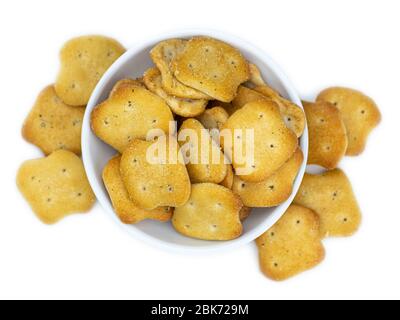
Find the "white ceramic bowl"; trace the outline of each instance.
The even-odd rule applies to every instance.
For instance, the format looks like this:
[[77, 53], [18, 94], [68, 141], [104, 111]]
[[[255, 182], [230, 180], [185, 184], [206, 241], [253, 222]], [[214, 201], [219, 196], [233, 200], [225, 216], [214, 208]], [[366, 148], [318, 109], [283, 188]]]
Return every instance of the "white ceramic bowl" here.
[[276, 223], [291, 203], [298, 190], [305, 171], [308, 151], [308, 133], [307, 128], [300, 140], [300, 144], [305, 157], [304, 163], [295, 182], [292, 195], [286, 202], [275, 208], [261, 209], [254, 209], [253, 213], [244, 223], [244, 232], [240, 238], [230, 241], [220, 242], [196, 240], [181, 235], [175, 231], [170, 223], [162, 223], [154, 221], [144, 221], [135, 225], [128, 225], [122, 224], [115, 214], [107, 192], [102, 181], [102, 171], [109, 159], [115, 155], [116, 151], [99, 140], [92, 132], [90, 126], [90, 114], [95, 106], [106, 99], [113, 86], [117, 81], [127, 77], [133, 78], [141, 76], [146, 69], [153, 64], [148, 53], [154, 45], [163, 40], [171, 38], [188, 38], [198, 35], [211, 36], [231, 44], [240, 50], [248, 60], [258, 65], [264, 77], [268, 79], [268, 83], [284, 96], [300, 106], [301, 102], [292, 85], [285, 75], [272, 59], [262, 51], [249, 43], [232, 35], [218, 31], [197, 29], [186, 30], [166, 33], [135, 45], [116, 61], [102, 78], [93, 93], [86, 110], [82, 134], [83, 160], [90, 183], [98, 200], [109, 216], [126, 231], [134, 237], [142, 240], [147, 243], [166, 249], [184, 252], [207, 252], [233, 249], [249, 243], [254, 240]]

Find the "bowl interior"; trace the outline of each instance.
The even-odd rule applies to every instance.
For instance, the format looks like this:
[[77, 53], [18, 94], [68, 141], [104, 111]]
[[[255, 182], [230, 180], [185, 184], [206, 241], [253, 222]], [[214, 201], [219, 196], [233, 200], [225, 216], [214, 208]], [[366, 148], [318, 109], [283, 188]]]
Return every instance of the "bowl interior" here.
[[284, 96], [300, 106], [301, 102], [294, 89], [286, 77], [273, 61], [266, 54], [250, 44], [233, 36], [214, 31], [196, 30], [190, 30], [185, 32], [173, 32], [150, 40], [146, 43], [135, 45], [112, 66], [103, 77], [96, 88], [86, 109], [82, 134], [83, 159], [90, 183], [101, 205], [107, 212], [121, 227], [134, 236], [143, 240], [148, 243], [172, 250], [189, 251], [208, 251], [232, 248], [251, 242], [276, 223], [291, 203], [299, 187], [305, 171], [308, 149], [308, 134], [307, 129], [299, 142], [305, 156], [305, 160], [295, 182], [292, 196], [284, 203], [275, 208], [255, 209], [248, 219], [244, 223], [244, 231], [242, 236], [236, 240], [221, 242], [195, 240], [181, 235], [175, 231], [170, 223], [162, 223], [154, 221], [144, 221], [134, 225], [123, 225], [116, 216], [109, 198], [102, 181], [102, 171], [107, 162], [115, 155], [116, 151], [98, 139], [90, 129], [90, 114], [95, 106], [105, 100], [116, 82], [124, 78], [134, 78], [139, 77], [153, 64], [149, 56], [149, 52], [153, 46], [161, 40], [177, 37], [185, 38], [197, 35], [205, 35], [214, 37], [227, 42], [238, 48], [248, 60], [258, 65], [263, 75], [271, 86], [277, 90]]

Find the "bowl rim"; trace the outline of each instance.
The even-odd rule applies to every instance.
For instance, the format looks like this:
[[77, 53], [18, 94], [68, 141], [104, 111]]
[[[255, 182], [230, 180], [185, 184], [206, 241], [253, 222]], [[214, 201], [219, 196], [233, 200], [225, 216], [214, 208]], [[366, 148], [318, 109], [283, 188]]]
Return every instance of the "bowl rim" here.
[[92, 164], [92, 156], [89, 151], [89, 141], [92, 134], [90, 122], [90, 115], [104, 89], [105, 84], [122, 66], [145, 48], [167, 39], [174, 38], [186, 38], [198, 35], [210, 36], [246, 49], [262, 59], [280, 81], [285, 89], [290, 100], [303, 108], [301, 100], [291, 82], [278, 64], [266, 53], [261, 49], [246, 40], [225, 31], [216, 30], [204, 28], [186, 28], [167, 31], [141, 41], [135, 43], [107, 70], [98, 83], [91, 96], [86, 108], [83, 121], [81, 141], [82, 145], [82, 157], [86, 173], [90, 184], [101, 206], [114, 221], [120, 227], [140, 241], [163, 250], [186, 254], [219, 252], [231, 250], [250, 243], [264, 233], [278, 221], [293, 201], [303, 179], [306, 170], [309, 144], [307, 122], [305, 128], [303, 135], [300, 139], [301, 146], [304, 156], [304, 161], [295, 180], [292, 193], [288, 200], [275, 208], [279, 211], [278, 215], [274, 213], [275, 218], [266, 219], [265, 223], [261, 224], [237, 239], [223, 242], [215, 241], [213, 245], [207, 246], [188, 246], [181, 244], [171, 243], [167, 243], [157, 238], [151, 236], [130, 225], [123, 224], [119, 219], [113, 210], [108, 209], [111, 202], [108, 196], [104, 197], [104, 188], [97, 183], [96, 173]]

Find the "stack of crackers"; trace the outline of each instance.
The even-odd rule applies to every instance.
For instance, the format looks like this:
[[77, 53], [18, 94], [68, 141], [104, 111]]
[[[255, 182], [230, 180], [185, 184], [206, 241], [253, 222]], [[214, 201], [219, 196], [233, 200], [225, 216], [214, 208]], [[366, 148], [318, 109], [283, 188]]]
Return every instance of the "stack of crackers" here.
[[[114, 148], [116, 153], [103, 170], [103, 180], [117, 215], [123, 223], [134, 224], [147, 219], [163, 222], [171, 221], [175, 230], [184, 236], [209, 241], [234, 240], [243, 234], [243, 222], [251, 213], [251, 209], [276, 207], [286, 201], [293, 192], [293, 184], [304, 161], [299, 142], [307, 122], [310, 134], [308, 163], [320, 166], [328, 170], [319, 175], [306, 174], [293, 204], [276, 225], [257, 239], [262, 272], [273, 280], [284, 280], [320, 263], [325, 254], [321, 239], [330, 236], [349, 236], [357, 230], [361, 220], [361, 215], [349, 181], [337, 165], [345, 155], [358, 155], [364, 150], [369, 132], [380, 122], [380, 113], [372, 100], [360, 92], [345, 88], [331, 88], [321, 92], [315, 103], [303, 102], [304, 110], [282, 96], [265, 82], [258, 67], [245, 59], [237, 49], [217, 39], [199, 36], [188, 39], [170, 39], [159, 43], [149, 52], [154, 64], [140, 79], [122, 79], [116, 83], [108, 98], [94, 109], [91, 115], [92, 131], [103, 141]], [[18, 174], [18, 185], [35, 212], [45, 223], [54, 223], [70, 213], [89, 211], [95, 198], [89, 186], [80, 158], [80, 138], [83, 113], [92, 91], [108, 67], [125, 51], [117, 41], [103, 37], [80, 37], [67, 43], [61, 53], [61, 71], [55, 85], [47, 88], [40, 95], [23, 128], [24, 138], [42, 149], [47, 158], [29, 161], [22, 166]], [[166, 148], [169, 157], [162, 159], [148, 155], [160, 141]], [[243, 156], [242, 150], [252, 149], [252, 157]], [[201, 162], [192, 161], [197, 154], [202, 154]]]

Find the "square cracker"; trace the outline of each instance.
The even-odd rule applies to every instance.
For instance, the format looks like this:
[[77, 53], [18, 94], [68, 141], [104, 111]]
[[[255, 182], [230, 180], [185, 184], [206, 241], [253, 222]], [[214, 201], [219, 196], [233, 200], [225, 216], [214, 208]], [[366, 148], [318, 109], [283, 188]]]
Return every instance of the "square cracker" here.
[[293, 189], [293, 184], [303, 163], [304, 159], [303, 154], [300, 148], [298, 148], [294, 155], [280, 168], [270, 177], [265, 181], [257, 183], [253, 183], [245, 182], [237, 176], [235, 176], [232, 190], [240, 196], [245, 206], [256, 208], [257, 207], [271, 207], [278, 206], [289, 198]]
[[321, 223], [320, 229], [322, 237], [334, 236], [332, 237], [347, 236], [351, 236], [357, 231], [361, 222], [361, 213], [351, 186], [350, 182], [342, 170], [336, 169], [318, 175], [306, 174], [296, 197], [294, 203], [304, 206], [313, 210], [319, 215]]
[[322, 244], [319, 229], [319, 218], [312, 210], [296, 205], [292, 205], [275, 225], [256, 240], [259, 253], [259, 258], [261, 270], [267, 277], [277, 281], [282, 281], [308, 270], [316, 266], [321, 263], [325, 256], [325, 250]]
[[182, 51], [171, 61], [171, 67], [177, 79], [186, 85], [205, 93], [217, 100], [228, 102], [232, 101], [236, 94], [238, 86], [249, 79], [249, 68], [247, 62], [238, 50], [226, 43], [212, 38], [204, 37], [195, 37], [188, 41]]
[[346, 129], [340, 112], [332, 103], [321, 101], [315, 103], [303, 102], [303, 106], [305, 111], [308, 125], [309, 135], [309, 147], [308, 164], [312, 164], [319, 165], [327, 169], [332, 169], [336, 168], [346, 152], [348, 144]]
[[98, 82], [110, 66], [125, 52], [125, 48], [119, 43], [113, 39], [101, 36], [83, 36], [68, 41], [61, 50], [60, 57], [61, 66], [55, 86], [56, 93], [66, 104], [74, 106], [83, 106], [87, 104], [92, 93]]
[[143, 220], [149, 219], [161, 221], [167, 221], [171, 219], [173, 211], [173, 209], [169, 207], [157, 208], [150, 211], [144, 210], [136, 206], [134, 202], [129, 197], [121, 177], [120, 170], [120, 164], [121, 156], [118, 155], [111, 159], [103, 170], [103, 180], [113, 205], [115, 211], [121, 221], [126, 224], [135, 224]]
[[81, 153], [81, 132], [83, 119], [85, 111], [85, 107], [74, 107], [66, 105], [56, 94], [54, 86], [47, 86], [39, 95], [33, 107], [23, 125], [22, 134], [27, 141], [32, 143], [40, 148], [44, 154], [48, 155], [57, 150], [62, 149], [70, 151], [80, 155]]
[[161, 72], [156, 68], [149, 68], [145, 73], [143, 78], [146, 86], [149, 90], [163, 99], [164, 99], [171, 109], [175, 114], [184, 117], [196, 117], [204, 112], [208, 103], [208, 100], [202, 99], [193, 99], [181, 98], [169, 95], [163, 88], [162, 85]]
[[185, 85], [176, 79], [170, 67], [172, 61], [179, 53], [183, 51], [187, 41], [180, 39], [169, 39], [159, 43], [151, 50], [150, 55], [155, 64], [160, 71], [162, 80], [162, 87], [165, 91], [169, 95], [185, 99], [203, 99], [210, 100], [211, 98], [207, 94]]
[[[291, 130], [287, 128], [281, 117], [277, 104], [271, 100], [270, 99], [248, 103], [244, 107], [233, 114], [224, 125], [222, 129], [222, 143], [226, 156], [230, 159], [237, 174], [242, 174], [237, 170], [246, 168], [250, 170], [249, 174], [239, 176], [243, 181], [250, 182], [260, 182], [264, 181], [270, 177], [290, 158], [291, 158], [298, 147], [298, 140], [295, 134]], [[246, 130], [254, 131], [254, 163], [248, 155], [242, 160], [243, 153], [248, 149], [252, 149], [247, 144], [252, 142], [246, 140]], [[240, 146], [242, 146], [242, 152], [240, 152]]]
[[17, 175], [17, 184], [19, 189], [41, 221], [47, 224], [53, 224], [70, 214], [87, 212], [91, 209], [95, 201], [95, 197], [90, 186], [81, 160], [78, 156], [71, 152], [59, 149], [46, 158], [27, 161], [20, 168]]
[[92, 111], [91, 118], [91, 125], [94, 132], [99, 138], [117, 150], [122, 153], [131, 141], [135, 139], [146, 139], [150, 130], [159, 129], [169, 134], [170, 122], [174, 120], [172, 113], [170, 109], [163, 99], [152, 93], [134, 80], [122, 80], [116, 84], [108, 99], [99, 105]]
[[371, 132], [381, 121], [381, 114], [375, 102], [370, 98], [359, 91], [341, 87], [333, 87], [325, 90], [320, 93], [317, 98], [317, 101], [326, 101], [335, 105], [340, 111], [346, 128], [348, 139], [348, 145], [346, 154], [350, 156], [355, 156], [361, 154], [365, 149], [368, 137]]
[[121, 171], [121, 176], [130, 198], [138, 207], [147, 210], [153, 210], [156, 208], [165, 206], [170, 207], [178, 207], [184, 205], [190, 197], [191, 185], [189, 176], [185, 166], [183, 157], [178, 147], [178, 144], [175, 137], [170, 137], [166, 139], [164, 145], [162, 142], [164, 137], [160, 137], [157, 141], [161, 147], [165, 150], [165, 157], [159, 154], [153, 154], [152, 148], [157, 146], [156, 141], [151, 141], [135, 140], [127, 147], [122, 156], [120, 167]]
[[180, 233], [186, 236], [198, 239], [220, 241], [231, 240], [239, 237], [242, 233], [242, 225], [239, 217], [239, 213], [242, 208], [242, 204], [239, 197], [230, 190], [220, 185], [209, 183], [197, 184], [192, 185], [192, 192], [189, 200], [184, 206], [175, 209], [172, 221], [174, 228]]
[[197, 119], [187, 119], [180, 127], [178, 135], [179, 142], [184, 156], [188, 161], [186, 166], [192, 183], [203, 183], [208, 182], [217, 184], [222, 182], [228, 173], [227, 162], [217, 143], [212, 138], [209, 133]]

